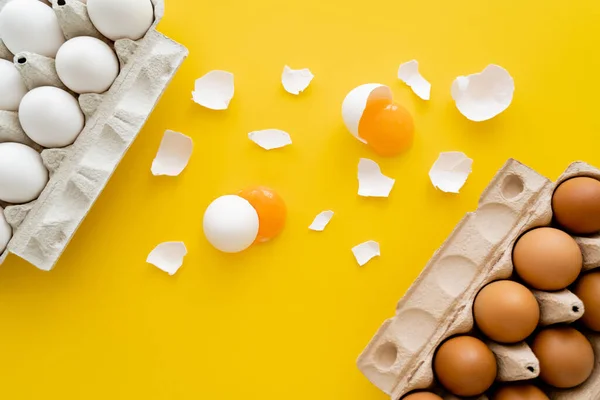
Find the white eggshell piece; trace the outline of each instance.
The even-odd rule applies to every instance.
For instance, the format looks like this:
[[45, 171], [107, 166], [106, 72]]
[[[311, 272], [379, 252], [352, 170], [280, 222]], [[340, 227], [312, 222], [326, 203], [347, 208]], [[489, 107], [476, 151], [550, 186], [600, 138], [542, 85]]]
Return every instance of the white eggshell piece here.
[[44, 166], [40, 154], [31, 148], [25, 145], [16, 143], [0, 143], [0, 200], [10, 203], [17, 204], [26, 203], [36, 199], [47, 184], [49, 176], [47, 170]]
[[459, 193], [459, 191], [464, 185], [468, 177], [472, 171], [473, 160], [469, 158], [462, 152], [445, 152], [441, 153], [429, 172], [430, 180], [435, 187], [446, 193]]
[[411, 60], [411, 61], [401, 64], [398, 71], [398, 78], [410, 87], [417, 96], [424, 100], [430, 100], [431, 84], [419, 73], [419, 65], [417, 60]]
[[2, 207], [0, 207], [0, 255], [5, 249], [12, 236], [12, 228], [7, 222], [4, 215]]
[[375, 161], [365, 158], [361, 158], [358, 165], [358, 180], [359, 182], [358, 195], [364, 197], [388, 197], [395, 183], [395, 179], [385, 176], [381, 171], [380, 167]]
[[505, 110], [510, 106], [513, 98], [515, 87], [514, 81], [507, 70], [497, 65], [491, 64], [486, 67], [482, 72], [466, 76], [461, 76], [455, 79], [452, 85], [451, 92], [454, 100], [459, 111], [470, 120], [478, 122], [491, 119]]
[[155, 247], [148, 256], [146, 262], [153, 265], [172, 276], [176, 273], [183, 264], [184, 257], [187, 255], [187, 248], [183, 242], [164, 242]]
[[6, 60], [0, 59], [0, 110], [11, 111], [17, 111], [21, 100], [26, 93], [27, 89], [19, 72], [13, 63]]
[[164, 134], [156, 156], [151, 167], [151, 171], [154, 176], [178, 176], [186, 168], [193, 152], [193, 140], [188, 136], [178, 132], [167, 130]]
[[57, 18], [55, 13], [51, 7], [37, 0], [19, 0], [8, 2], [0, 12], [0, 37], [8, 49], [14, 54], [24, 51], [26, 51], [49, 57], [54, 58], [58, 50], [65, 40]]
[[292, 144], [292, 140], [290, 136], [287, 132], [277, 129], [265, 129], [267, 130], [253, 131], [248, 134], [249, 139], [265, 150], [271, 150], [281, 148]]
[[372, 259], [376, 257], [381, 255], [379, 243], [371, 240], [360, 244], [352, 248], [352, 251], [358, 264], [362, 267]]
[[206, 108], [213, 110], [224, 110], [228, 108], [230, 102], [234, 95], [235, 90], [234, 83], [234, 75], [230, 72], [218, 70], [213, 70], [203, 76], [195, 81], [195, 88], [192, 94], [193, 101]]
[[146, 33], [152, 25], [154, 18], [154, 12], [151, 0], [87, 0], [87, 6], [88, 14], [95, 27], [106, 37], [114, 41], [127, 38], [133, 40], [141, 39]]
[[248, 201], [239, 196], [233, 195], [227, 195], [218, 198], [211, 203], [204, 214], [203, 226], [205, 235], [207, 239], [214, 247], [223, 252], [230, 253], [235, 253], [243, 251], [252, 245], [258, 235], [259, 223], [258, 213]]
[[385, 85], [374, 83], [370, 84], [365, 84], [357, 87], [350, 92], [343, 101], [342, 108], [342, 114], [343, 120], [347, 128], [353, 136], [363, 143], [367, 143], [364, 139], [360, 138], [358, 130], [360, 121], [367, 104], [368, 99], [371, 93], [376, 89]]
[[310, 230], [319, 232], [324, 231], [324, 230], [334, 216], [334, 212], [329, 210], [328, 211], [324, 211], [320, 213], [315, 217], [313, 221], [309, 227]]
[[101, 40], [91, 37], [84, 36], [71, 39], [61, 46], [56, 56], [56, 69], [59, 77], [64, 84], [72, 91], [80, 94], [87, 93], [95, 93], [100, 94], [106, 92], [114, 82], [119, 73], [119, 61], [113, 49]]
[[309, 86], [312, 81], [314, 77], [311, 71], [307, 68], [296, 70], [292, 69], [286, 65], [283, 71], [281, 80], [284, 88], [287, 92], [291, 94], [298, 95], [302, 92]]
[[31, 139], [42, 146], [50, 148], [58, 148], [72, 144], [84, 127], [85, 119], [77, 100], [70, 93], [58, 88], [46, 86], [33, 89], [24, 96], [19, 108], [19, 120], [24, 131]]

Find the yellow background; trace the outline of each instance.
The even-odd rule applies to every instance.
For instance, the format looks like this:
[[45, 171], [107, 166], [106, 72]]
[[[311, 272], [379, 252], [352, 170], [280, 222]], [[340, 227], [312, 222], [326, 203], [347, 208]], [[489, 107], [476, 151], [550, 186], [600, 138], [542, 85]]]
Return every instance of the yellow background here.
[[[474, 209], [480, 192], [509, 156], [516, 158], [554, 179], [572, 161], [580, 159], [600, 166], [600, 51], [600, 3], [596, 0], [495, 0], [389, 0], [367, 1], [318, 0], [225, 0], [215, 1], [167, 0], [167, 12], [159, 30], [190, 48], [190, 55], [54, 271], [45, 274], [12, 256], [0, 269], [0, 397], [10, 399], [242, 399], [381, 400], [386, 398], [357, 371], [355, 359], [432, 254], [466, 211]], [[220, 254], [206, 243], [201, 230], [202, 212], [213, 198], [253, 184], [271, 185], [286, 199], [289, 209], [288, 227], [279, 239], [237, 255]], [[344, 95], [356, 85], [375, 81], [390, 85], [398, 99], [414, 113], [417, 141], [408, 155], [380, 160], [343, 128], [340, 109]], [[506, 112], [488, 122], [472, 123], [457, 112], [449, 92], [454, 77], [482, 70], [490, 62], [506, 67], [517, 81], [514, 102]], [[165, 129], [177, 130], [194, 137], [194, 155], [186, 171], [178, 178], [151, 177], [150, 165]], [[446, 195], [433, 189], [426, 174], [440, 151], [461, 150], [474, 159], [473, 173], [459, 196]], [[229, 110], [218, 112], [203, 109], [190, 100], [194, 80], [213, 68], [235, 72], [236, 93]], [[356, 169], [359, 157], [373, 157], [398, 182], [389, 200], [364, 199], [357, 197]], [[147, 254], [158, 242], [183, 239], [190, 251], [181, 270], [173, 278], [144, 262]], [[433, 83], [432, 101], [423, 103], [395, 78], [399, 63], [415, 58], [420, 61], [422, 73]], [[249, 131], [274, 127], [290, 132], [295, 144], [281, 151], [263, 152], [246, 138]], [[285, 93], [279, 79], [285, 63], [295, 68], [310, 67], [316, 77], [309, 89], [297, 98]], [[358, 268], [349, 249], [368, 239], [380, 240], [383, 255], [363, 268]], [[314, 216], [327, 208], [337, 213], [325, 233], [311, 233], [306, 229]]]

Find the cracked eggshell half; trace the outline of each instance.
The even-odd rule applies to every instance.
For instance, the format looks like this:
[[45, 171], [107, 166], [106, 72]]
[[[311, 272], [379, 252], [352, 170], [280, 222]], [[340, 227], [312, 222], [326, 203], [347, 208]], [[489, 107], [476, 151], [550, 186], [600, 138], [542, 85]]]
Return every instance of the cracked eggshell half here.
[[372, 83], [359, 86], [351, 91], [344, 100], [342, 106], [342, 117], [347, 128], [354, 137], [366, 144], [380, 156], [396, 156], [408, 150], [412, 145], [414, 134], [414, 124], [412, 116], [404, 107], [393, 101], [393, 96], [390, 88], [381, 84]]
[[216, 249], [226, 253], [238, 253], [250, 247], [255, 241], [257, 237], [259, 229], [259, 217], [255, 208], [245, 199], [236, 195], [226, 195], [218, 198], [211, 203], [205, 212], [203, 222], [203, 227], [206, 238]]
[[40, 154], [31, 148], [25, 145], [16, 143], [0, 143], [0, 200], [14, 204], [20, 204], [29, 202], [35, 200], [40, 194], [48, 182], [49, 176], [47, 169], [44, 166]]

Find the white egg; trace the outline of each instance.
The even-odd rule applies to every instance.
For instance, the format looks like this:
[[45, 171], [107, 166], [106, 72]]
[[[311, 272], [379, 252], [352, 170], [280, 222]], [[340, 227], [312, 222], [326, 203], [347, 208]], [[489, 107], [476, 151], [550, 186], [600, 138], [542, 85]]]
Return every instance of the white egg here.
[[19, 118], [22, 128], [30, 139], [44, 147], [55, 148], [62, 147], [72, 144], [84, 127], [85, 119], [76, 98], [62, 89], [46, 86], [33, 89], [24, 96], [19, 107]]
[[11, 111], [17, 111], [21, 100], [27, 92], [27, 89], [21, 76], [14, 64], [6, 60], [0, 59], [0, 110]]
[[12, 236], [12, 229], [6, 220], [2, 209], [0, 206], [0, 255], [5, 249]]
[[104, 36], [114, 41], [126, 38], [133, 40], [137, 40], [143, 37], [152, 25], [154, 18], [153, 6], [150, 0], [88, 0], [87, 5], [88, 13], [93, 24]]
[[227, 195], [218, 198], [211, 203], [204, 214], [203, 226], [205, 235], [209, 242], [216, 248], [221, 251], [228, 253], [236, 253], [244, 250], [251, 246], [255, 240], [258, 234], [259, 222], [258, 214], [252, 205], [246, 200], [239, 196], [233, 195]]
[[49, 176], [47, 170], [44, 166], [40, 154], [31, 148], [25, 145], [17, 143], [0, 143], [0, 200], [10, 203], [17, 204], [26, 203], [36, 199], [47, 184]]
[[14, 0], [4, 6], [0, 14], [0, 36], [9, 50], [14, 54], [24, 51], [30, 52], [53, 58], [55, 57], [56, 53], [65, 40], [57, 18], [55, 13], [51, 7], [37, 0]]
[[72, 91], [80, 94], [85, 93], [103, 93], [107, 91], [119, 74], [119, 64], [118, 59], [112, 48], [102, 41], [92, 37], [76, 37], [66, 42], [59, 50], [56, 56], [56, 69], [59, 77], [64, 84]]

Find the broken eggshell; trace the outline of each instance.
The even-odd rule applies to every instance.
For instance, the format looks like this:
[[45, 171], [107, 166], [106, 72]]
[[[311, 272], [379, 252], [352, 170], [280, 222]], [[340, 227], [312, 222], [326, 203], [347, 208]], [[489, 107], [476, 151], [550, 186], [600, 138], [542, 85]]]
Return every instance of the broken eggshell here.
[[214, 70], [209, 72], [195, 81], [195, 89], [192, 93], [193, 101], [202, 106], [214, 110], [224, 110], [228, 108], [230, 102], [234, 95], [234, 75], [230, 72], [218, 70]]
[[380, 246], [378, 242], [372, 240], [359, 244], [352, 248], [352, 251], [358, 264], [362, 267], [372, 259], [381, 255], [380, 250]]
[[345, 98], [342, 105], [342, 117], [347, 128], [354, 137], [366, 144], [380, 156], [396, 156], [408, 150], [412, 145], [414, 134], [414, 123], [411, 114], [403, 107], [394, 101], [391, 89], [385, 85], [377, 84], [365, 84], [353, 89]]
[[155, 266], [170, 275], [174, 275], [179, 269], [182, 266], [184, 257], [187, 255], [187, 248], [183, 242], [164, 242], [155, 247], [148, 256], [146, 262]]
[[489, 64], [482, 72], [466, 76], [460, 76], [453, 82], [451, 90], [452, 96], [459, 111], [471, 121], [479, 122], [491, 119], [507, 109], [510, 105], [513, 98], [515, 87], [513, 79], [507, 70], [497, 65]]
[[191, 138], [181, 133], [168, 130], [164, 134], [156, 156], [152, 164], [151, 170], [153, 175], [158, 176], [178, 176], [186, 167], [192, 154], [193, 148], [193, 142]]
[[442, 152], [431, 168], [429, 174], [430, 179], [435, 188], [447, 193], [459, 193], [459, 191], [464, 185], [468, 177], [472, 171], [473, 160], [469, 158], [462, 152]]
[[281, 80], [284, 88], [287, 92], [294, 95], [298, 95], [306, 89], [310, 84], [314, 77], [311, 71], [307, 68], [296, 70], [292, 69], [286, 65], [283, 71]]
[[334, 216], [334, 212], [329, 210], [328, 211], [324, 211], [320, 213], [315, 217], [313, 221], [309, 227], [310, 230], [320, 232], [324, 230]]
[[414, 93], [423, 100], [430, 100], [431, 84], [419, 73], [419, 65], [417, 60], [411, 60], [411, 61], [401, 64], [398, 71], [398, 78], [411, 88]]
[[395, 183], [395, 179], [383, 175], [379, 166], [375, 161], [365, 158], [361, 158], [358, 165], [358, 183], [359, 181], [358, 195], [364, 197], [388, 197]]
[[275, 129], [265, 129], [267, 130], [254, 131], [249, 133], [248, 136], [250, 140], [262, 148], [266, 150], [271, 150], [280, 148], [293, 144], [290, 135], [286, 132], [281, 130]]

